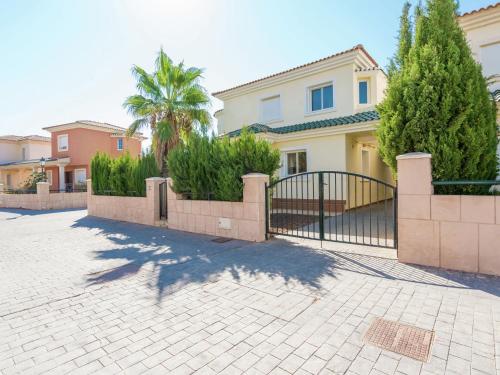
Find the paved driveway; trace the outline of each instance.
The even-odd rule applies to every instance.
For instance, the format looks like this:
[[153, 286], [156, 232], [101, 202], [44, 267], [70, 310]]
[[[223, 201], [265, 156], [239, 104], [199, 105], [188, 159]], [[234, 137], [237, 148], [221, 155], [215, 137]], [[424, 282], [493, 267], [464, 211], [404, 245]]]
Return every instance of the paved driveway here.
[[[42, 212], [0, 210], [0, 370], [1, 374], [22, 373], [134, 373], [316, 374], [388, 374], [497, 373], [500, 364], [500, 335], [500, 279], [423, 269], [399, 264], [393, 260], [343, 253], [329, 253], [280, 240], [257, 245], [236, 241], [218, 244], [208, 237], [86, 217], [86, 211]], [[375, 316], [402, 321], [437, 331], [430, 362], [425, 364], [362, 344], [360, 337]]]

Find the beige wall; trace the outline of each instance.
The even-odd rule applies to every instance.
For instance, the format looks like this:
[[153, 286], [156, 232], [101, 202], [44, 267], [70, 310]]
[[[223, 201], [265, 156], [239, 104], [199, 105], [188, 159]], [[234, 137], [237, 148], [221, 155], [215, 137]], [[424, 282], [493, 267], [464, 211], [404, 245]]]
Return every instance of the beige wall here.
[[417, 264], [470, 272], [477, 272], [500, 276], [500, 196], [448, 195], [433, 195], [431, 160], [430, 154], [413, 153], [398, 157], [398, 258], [401, 262]]
[[1, 192], [3, 186], [0, 185], [0, 207], [5, 208], [17, 208], [37, 210], [58, 209], [86, 208], [87, 204], [87, 193], [49, 193], [49, 183], [37, 183], [37, 194], [6, 194]]
[[[486, 10], [484, 10], [468, 15], [459, 18], [459, 22], [466, 34], [466, 37], [476, 60], [482, 64], [483, 68], [483, 72], [486, 76], [490, 76], [494, 74], [500, 74], [500, 7], [499, 6]], [[492, 91], [500, 88], [500, 77], [498, 77], [492, 87]]]
[[21, 151], [17, 141], [14, 141], [0, 140], [0, 163], [3, 162], [8, 162], [17, 161], [21, 159]]
[[171, 179], [167, 179], [168, 213], [168, 228], [191, 232], [251, 241], [260, 242], [264, 241], [266, 233], [265, 222], [265, 184], [269, 182], [269, 177], [261, 174], [250, 174], [242, 176], [244, 184], [243, 202], [200, 201], [194, 200], [183, 200], [181, 196], [173, 192], [171, 188]]
[[22, 155], [22, 149], [25, 148], [25, 160], [36, 159], [43, 157], [48, 158], [51, 154], [51, 146], [50, 142], [44, 141], [30, 140], [14, 141], [0, 140], [0, 163], [5, 162], [10, 162], [19, 161], [23, 160]]

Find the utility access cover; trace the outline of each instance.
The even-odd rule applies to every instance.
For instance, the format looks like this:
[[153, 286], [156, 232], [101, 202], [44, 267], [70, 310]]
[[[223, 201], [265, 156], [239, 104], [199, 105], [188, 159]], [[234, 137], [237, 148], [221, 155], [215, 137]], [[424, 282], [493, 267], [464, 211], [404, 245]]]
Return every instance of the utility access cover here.
[[428, 361], [430, 354], [431, 346], [435, 335], [434, 331], [430, 331], [413, 326], [376, 317], [363, 337], [363, 342], [373, 345], [382, 349], [394, 352], [424, 362]]

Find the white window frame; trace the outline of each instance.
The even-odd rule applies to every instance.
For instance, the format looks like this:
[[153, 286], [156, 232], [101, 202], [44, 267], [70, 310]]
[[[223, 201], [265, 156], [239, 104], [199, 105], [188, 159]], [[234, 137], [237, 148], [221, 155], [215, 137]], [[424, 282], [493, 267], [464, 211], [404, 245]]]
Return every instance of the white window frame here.
[[[358, 79], [357, 88], [357, 104], [360, 106], [366, 106], [371, 104], [371, 100], [370, 89], [371, 89], [370, 80], [369, 78], [361, 78], [363, 79]], [[367, 84], [367, 103], [360, 103], [360, 97], [359, 84], [362, 82], [366, 82]]]
[[[307, 87], [306, 90], [306, 108], [305, 115], [315, 115], [323, 113], [331, 112], [336, 111], [336, 97], [335, 80], [323, 82], [322, 83]], [[312, 111], [312, 91], [321, 88], [332, 85], [332, 94], [333, 106], [328, 108], [321, 108], [323, 109]], [[321, 99], [322, 105], [324, 100]]]
[[281, 177], [285, 177], [292, 176], [288, 174], [288, 154], [291, 153], [306, 152], [306, 171], [300, 173], [304, 173], [310, 171], [310, 161], [311, 163], [309, 146], [298, 146], [296, 147], [292, 147], [280, 149], [281, 157], [281, 166], [280, 173]]
[[79, 171], [83, 171], [85, 175], [85, 178], [83, 182], [84, 183], [86, 182], [87, 176], [86, 174], [87, 172], [85, 168], [77, 168], [79, 169], [74, 169], [73, 174], [73, 183], [75, 187], [78, 183], [77, 179], [77, 175]]
[[[57, 147], [59, 152], [65, 151], [69, 151], [69, 138], [68, 134], [61, 134], [57, 136]], [[66, 142], [67, 146], [66, 149], [61, 149], [60, 144], [60, 139], [64, 137], [66, 137]]]
[[[259, 117], [261, 122], [266, 124], [270, 124], [283, 121], [282, 101], [282, 97], [281, 94], [275, 94], [273, 95], [268, 95], [259, 99]], [[279, 114], [278, 118], [269, 120], [265, 120], [264, 117], [263, 105], [265, 100], [276, 99], [274, 98], [279, 98]]]
[[[124, 147], [123, 138], [119, 137], [121, 138], [117, 138], [117, 150], [119, 151], [123, 151]], [[119, 147], [120, 143], [121, 140], [121, 146], [122, 146], [121, 148]]]

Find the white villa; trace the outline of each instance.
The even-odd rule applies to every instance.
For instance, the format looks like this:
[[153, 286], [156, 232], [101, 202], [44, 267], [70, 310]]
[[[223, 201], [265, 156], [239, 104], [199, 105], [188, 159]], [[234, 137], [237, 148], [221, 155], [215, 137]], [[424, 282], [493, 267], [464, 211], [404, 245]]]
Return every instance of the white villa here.
[[[391, 183], [392, 177], [389, 169], [378, 155], [375, 130], [379, 123], [379, 117], [374, 106], [383, 99], [386, 86], [386, 74], [361, 44], [350, 49], [297, 67], [224, 90], [212, 94], [223, 102], [224, 108], [214, 114], [217, 120], [219, 135], [238, 135], [242, 127], [246, 126], [280, 150], [282, 155], [281, 177], [308, 171], [330, 170], [345, 171], [367, 175]], [[500, 124], [500, 3], [461, 15], [458, 20], [465, 32], [475, 58], [482, 64], [484, 75], [490, 78], [491, 84], [490, 89], [499, 109], [497, 119]]]

